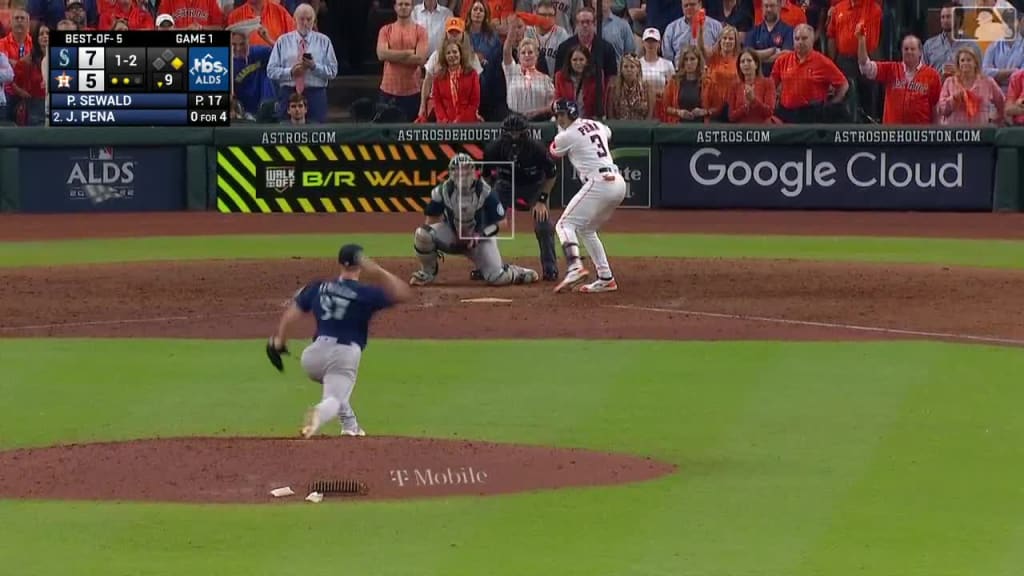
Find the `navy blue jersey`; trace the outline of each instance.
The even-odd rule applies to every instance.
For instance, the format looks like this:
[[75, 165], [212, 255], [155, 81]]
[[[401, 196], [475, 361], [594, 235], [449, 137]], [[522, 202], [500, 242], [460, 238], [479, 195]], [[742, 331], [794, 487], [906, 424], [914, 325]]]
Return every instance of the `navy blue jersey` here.
[[367, 345], [369, 323], [373, 314], [395, 304], [382, 289], [352, 280], [335, 279], [331, 281], [315, 281], [308, 284], [297, 293], [294, 300], [296, 304], [303, 312], [312, 313], [316, 319], [316, 337], [323, 336], [334, 337], [341, 343], [356, 343], [364, 350]]

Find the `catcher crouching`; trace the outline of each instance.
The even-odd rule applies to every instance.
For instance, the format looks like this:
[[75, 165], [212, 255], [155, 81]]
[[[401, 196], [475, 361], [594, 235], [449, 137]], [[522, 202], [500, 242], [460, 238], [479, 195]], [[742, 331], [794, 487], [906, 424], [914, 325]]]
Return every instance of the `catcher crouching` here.
[[414, 247], [422, 268], [414, 273], [409, 283], [414, 286], [428, 285], [435, 281], [439, 272], [439, 263], [443, 254], [460, 254], [468, 257], [488, 284], [495, 286], [536, 283], [540, 275], [534, 270], [503, 262], [495, 239], [505, 218], [505, 210], [496, 194], [492, 193], [490, 186], [478, 177], [475, 162], [468, 154], [458, 153], [449, 162], [447, 179], [432, 190], [431, 199], [424, 211], [427, 221], [414, 232]]

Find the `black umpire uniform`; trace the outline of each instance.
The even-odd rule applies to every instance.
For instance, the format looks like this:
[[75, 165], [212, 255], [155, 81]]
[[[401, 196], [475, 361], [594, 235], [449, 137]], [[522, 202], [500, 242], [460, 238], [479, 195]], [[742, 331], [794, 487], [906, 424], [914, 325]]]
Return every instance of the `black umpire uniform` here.
[[[502, 137], [486, 146], [484, 153], [485, 176], [507, 211], [513, 209], [530, 213], [538, 202], [547, 206], [549, 194], [557, 174], [557, 168], [544, 145], [530, 137], [528, 120], [522, 114], [512, 113], [502, 122]], [[555, 232], [548, 216], [539, 220], [534, 217], [534, 229], [539, 247], [544, 280], [549, 281], [558, 279], [555, 244]], [[507, 164], [488, 165], [487, 162], [510, 162], [514, 162], [511, 166]]]

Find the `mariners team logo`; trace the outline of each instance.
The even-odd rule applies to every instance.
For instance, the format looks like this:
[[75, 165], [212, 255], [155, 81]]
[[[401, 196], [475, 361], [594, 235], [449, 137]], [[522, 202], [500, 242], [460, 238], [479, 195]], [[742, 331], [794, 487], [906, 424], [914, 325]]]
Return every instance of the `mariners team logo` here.
[[228, 47], [195, 47], [189, 49], [189, 91], [217, 91], [226, 92], [230, 90], [229, 67], [229, 58]]
[[267, 166], [264, 171], [265, 179], [265, 189], [282, 194], [292, 189], [295, 184], [295, 168], [288, 166], [281, 167]]

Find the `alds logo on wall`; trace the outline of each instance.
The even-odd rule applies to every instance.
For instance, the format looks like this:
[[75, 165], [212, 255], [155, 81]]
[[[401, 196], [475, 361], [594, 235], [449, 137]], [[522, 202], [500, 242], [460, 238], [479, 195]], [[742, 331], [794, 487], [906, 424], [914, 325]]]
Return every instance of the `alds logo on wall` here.
[[428, 201], [431, 189], [446, 177], [448, 160], [457, 153], [464, 152], [479, 160], [484, 152], [478, 144], [397, 144], [379, 143], [324, 146], [234, 146], [218, 148], [217, 157], [218, 210], [222, 212], [385, 212], [422, 211]]

